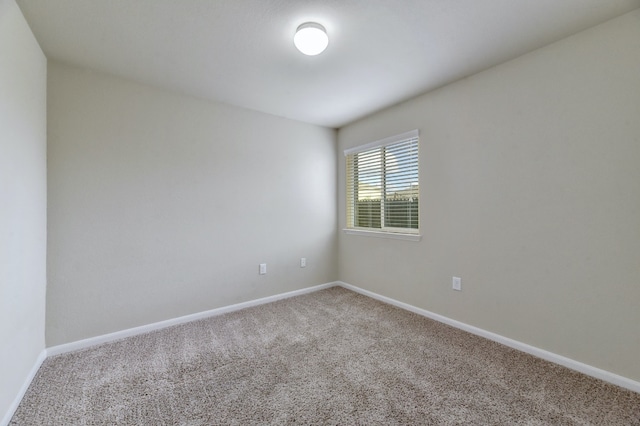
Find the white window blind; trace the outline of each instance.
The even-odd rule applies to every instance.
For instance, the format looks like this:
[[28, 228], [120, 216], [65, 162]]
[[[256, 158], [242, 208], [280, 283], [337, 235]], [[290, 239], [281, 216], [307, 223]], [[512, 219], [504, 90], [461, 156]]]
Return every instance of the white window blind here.
[[418, 130], [409, 132], [345, 151], [347, 172], [346, 186], [347, 202], [347, 228], [378, 231], [393, 233], [419, 233], [419, 166], [418, 161], [419, 137]]

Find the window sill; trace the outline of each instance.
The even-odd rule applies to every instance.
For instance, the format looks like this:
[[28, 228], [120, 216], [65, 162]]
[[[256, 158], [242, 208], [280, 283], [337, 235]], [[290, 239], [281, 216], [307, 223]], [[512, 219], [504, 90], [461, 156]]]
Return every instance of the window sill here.
[[414, 241], [421, 241], [421, 235], [417, 234], [397, 233], [377, 231], [364, 230], [358, 229], [343, 229], [344, 232], [349, 235], [358, 235], [362, 236], [382, 238], [403, 240]]

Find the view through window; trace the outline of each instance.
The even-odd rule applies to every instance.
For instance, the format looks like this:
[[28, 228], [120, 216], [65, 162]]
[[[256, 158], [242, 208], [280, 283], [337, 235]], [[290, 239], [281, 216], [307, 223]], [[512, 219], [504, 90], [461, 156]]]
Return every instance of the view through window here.
[[416, 130], [345, 151], [347, 167], [347, 228], [400, 233], [417, 233], [419, 228], [419, 183], [418, 150], [419, 146], [418, 131]]

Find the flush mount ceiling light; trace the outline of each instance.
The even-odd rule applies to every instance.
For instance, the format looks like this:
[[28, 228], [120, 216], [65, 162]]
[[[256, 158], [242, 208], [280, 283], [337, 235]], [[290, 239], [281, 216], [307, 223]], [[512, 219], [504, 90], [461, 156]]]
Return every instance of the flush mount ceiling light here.
[[310, 56], [317, 55], [324, 51], [328, 44], [328, 37], [325, 28], [319, 24], [311, 22], [307, 22], [299, 26], [294, 37], [294, 43], [298, 50], [304, 54]]

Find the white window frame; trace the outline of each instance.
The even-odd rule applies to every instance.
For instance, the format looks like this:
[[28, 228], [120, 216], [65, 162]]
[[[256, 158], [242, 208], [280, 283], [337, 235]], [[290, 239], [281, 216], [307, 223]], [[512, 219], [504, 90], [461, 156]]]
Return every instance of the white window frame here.
[[[386, 147], [417, 138], [418, 149], [419, 151], [419, 132], [418, 129], [389, 137], [373, 142], [344, 150], [346, 162], [346, 205], [347, 227], [343, 230], [346, 234], [417, 241], [421, 240], [420, 229], [420, 222], [418, 219], [418, 228], [406, 228], [384, 227], [384, 193], [382, 194], [381, 207], [381, 228], [355, 227], [355, 211], [354, 188], [350, 188], [350, 174], [348, 157], [351, 155]], [[420, 211], [420, 207], [419, 186], [418, 187], [418, 216]], [[386, 175], [387, 170], [382, 170], [383, 175]], [[419, 170], [419, 158], [417, 158], [417, 165]]]

